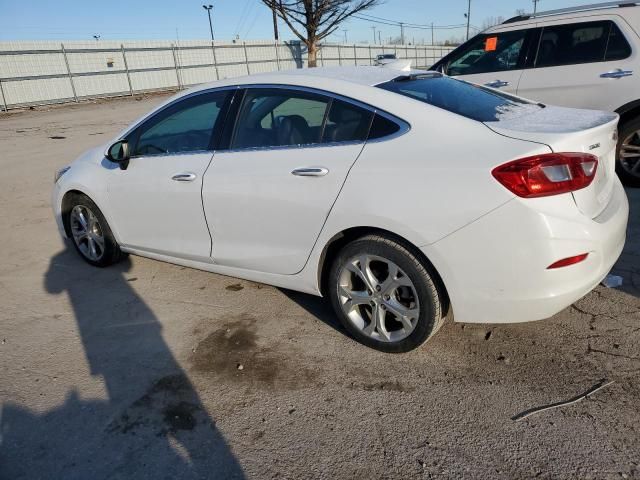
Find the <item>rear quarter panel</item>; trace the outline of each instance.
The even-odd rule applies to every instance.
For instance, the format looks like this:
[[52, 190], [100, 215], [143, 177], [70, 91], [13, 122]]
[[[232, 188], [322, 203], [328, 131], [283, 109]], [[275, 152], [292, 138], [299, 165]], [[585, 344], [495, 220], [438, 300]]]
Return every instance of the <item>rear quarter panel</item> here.
[[507, 138], [493, 132], [481, 123], [413, 100], [418, 105], [402, 117], [411, 124], [411, 131], [394, 139], [368, 142], [358, 160], [352, 169], [323, 229], [320, 241], [327, 240], [344, 229], [356, 226], [370, 226], [391, 231], [419, 246], [433, 243], [509, 201], [513, 196], [492, 177], [491, 168], [518, 158], [551, 151], [546, 145]]

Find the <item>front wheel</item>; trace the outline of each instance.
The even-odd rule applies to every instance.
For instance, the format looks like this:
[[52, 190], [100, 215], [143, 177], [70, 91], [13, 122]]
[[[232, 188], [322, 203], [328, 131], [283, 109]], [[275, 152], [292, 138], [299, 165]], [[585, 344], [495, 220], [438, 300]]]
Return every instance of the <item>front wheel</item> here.
[[640, 118], [636, 118], [621, 125], [619, 129], [619, 136], [617, 152], [617, 172], [624, 185], [632, 187], [640, 187]]
[[339, 253], [332, 264], [328, 286], [328, 293], [335, 312], [348, 332], [360, 342], [377, 350], [394, 353], [407, 352], [417, 347], [434, 335], [443, 323], [443, 296], [437, 287], [430, 269], [402, 243], [392, 238], [376, 235], [369, 235], [347, 244]]
[[119, 247], [103, 214], [91, 199], [85, 195], [77, 194], [71, 198], [65, 220], [75, 249], [86, 262], [94, 266], [103, 267], [116, 263], [125, 256]]

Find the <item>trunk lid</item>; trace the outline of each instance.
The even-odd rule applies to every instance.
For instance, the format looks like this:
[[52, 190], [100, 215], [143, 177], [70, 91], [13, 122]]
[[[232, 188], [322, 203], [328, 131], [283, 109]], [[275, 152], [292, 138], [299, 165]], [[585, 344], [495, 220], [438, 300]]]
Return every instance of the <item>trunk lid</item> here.
[[614, 113], [549, 106], [544, 107], [534, 104], [513, 105], [498, 114], [496, 121], [484, 122], [488, 127], [499, 134], [513, 138], [546, 144], [555, 152], [582, 152], [598, 156], [598, 165], [595, 178], [589, 186], [572, 193], [575, 203], [580, 211], [591, 218], [597, 217], [607, 205], [612, 195], [615, 179], [615, 156], [617, 140], [617, 125], [619, 116]]

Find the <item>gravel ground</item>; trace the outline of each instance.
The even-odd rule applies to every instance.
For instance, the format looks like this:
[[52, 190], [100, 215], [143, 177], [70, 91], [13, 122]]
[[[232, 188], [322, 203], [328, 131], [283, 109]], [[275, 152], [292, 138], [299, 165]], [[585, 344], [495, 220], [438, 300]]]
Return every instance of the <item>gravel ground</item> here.
[[[163, 98], [154, 96], [0, 114], [0, 402], [0, 478], [42, 478], [293, 478], [640, 478], [640, 190], [628, 191], [632, 206], [628, 244], [615, 270], [626, 279], [622, 289], [599, 288], [569, 308], [547, 321], [515, 325], [467, 325], [448, 322], [431, 342], [413, 353], [393, 356], [366, 349], [345, 336], [322, 299], [136, 257], [116, 267], [102, 270], [86, 265], [59, 240], [48, 201], [53, 171], [89, 147], [106, 140]], [[517, 423], [512, 418], [518, 413], [579, 395], [605, 379], [615, 382], [581, 403], [536, 414]]]

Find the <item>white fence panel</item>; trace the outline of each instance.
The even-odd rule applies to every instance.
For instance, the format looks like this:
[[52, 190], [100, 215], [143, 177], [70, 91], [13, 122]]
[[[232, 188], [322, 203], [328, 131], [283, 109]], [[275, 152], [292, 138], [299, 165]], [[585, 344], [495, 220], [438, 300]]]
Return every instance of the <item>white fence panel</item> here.
[[[0, 42], [0, 110], [29, 105], [68, 102], [86, 98], [125, 95], [151, 91], [177, 89], [221, 79], [251, 74], [306, 67], [308, 58], [306, 47], [299, 42], [252, 41], [248, 42], [205, 41], [201, 40], [185, 41], [127, 41], [102, 40], [98, 41], [68, 41], [63, 44], [53, 41]], [[325, 44], [319, 49], [317, 59], [319, 66], [361, 66], [374, 64], [377, 54], [394, 53], [400, 58], [412, 59], [416, 67], [427, 68], [452, 49], [448, 47], [413, 45], [400, 46], [356, 44]]]

